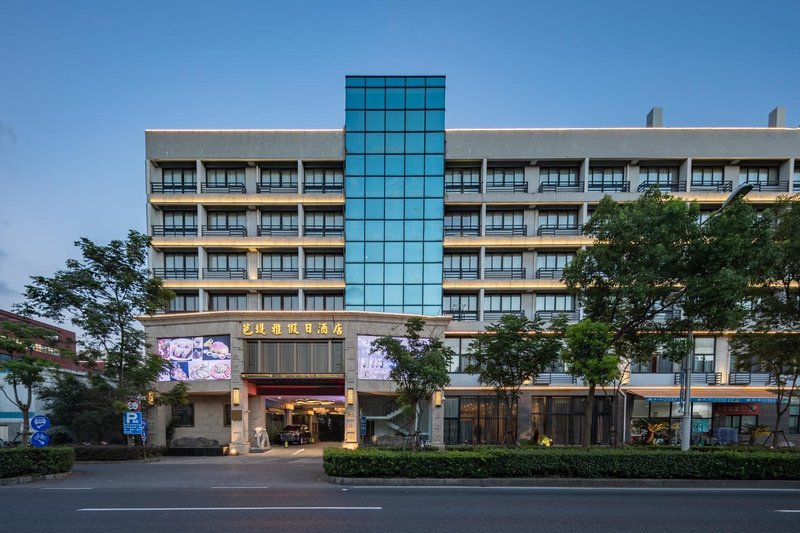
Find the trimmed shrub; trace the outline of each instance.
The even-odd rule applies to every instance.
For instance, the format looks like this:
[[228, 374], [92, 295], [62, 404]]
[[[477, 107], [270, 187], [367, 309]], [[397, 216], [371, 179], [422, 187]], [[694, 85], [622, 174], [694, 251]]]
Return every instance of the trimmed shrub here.
[[329, 476], [354, 477], [460, 478], [521, 477], [700, 479], [791, 480], [800, 480], [800, 454], [788, 454], [765, 451], [741, 452], [722, 450], [714, 453], [684, 452], [677, 450], [630, 450], [595, 449], [585, 450], [579, 448], [511, 449], [494, 448], [483, 450], [450, 451], [431, 453], [419, 453], [370, 449], [349, 450], [330, 448], [324, 451], [323, 467]]
[[9, 449], [0, 449], [0, 478], [5, 478], [30, 475], [44, 475], [71, 471], [75, 456], [73, 450], [67, 447], [51, 448], [18, 447]]
[[[103, 446], [90, 445], [86, 446], [74, 446], [75, 461], [115, 461], [140, 460], [145, 458], [145, 449], [140, 446], [110, 445]], [[155, 447], [148, 447], [146, 457], [149, 458], [160, 456], [162, 452], [161, 448]]]

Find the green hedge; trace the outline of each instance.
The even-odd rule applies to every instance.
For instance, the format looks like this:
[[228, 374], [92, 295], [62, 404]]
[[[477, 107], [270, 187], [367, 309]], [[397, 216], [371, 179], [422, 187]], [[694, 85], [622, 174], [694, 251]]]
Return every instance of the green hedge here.
[[39, 448], [19, 447], [8, 449], [0, 449], [0, 478], [6, 478], [31, 475], [42, 475], [66, 472], [70, 471], [75, 459], [75, 455], [72, 449], [67, 447]]
[[[140, 460], [145, 458], [145, 449], [141, 446], [109, 445], [104, 446], [90, 445], [88, 446], [75, 446], [74, 448], [76, 461], [115, 461]], [[146, 458], [157, 457], [161, 455], [163, 450], [157, 447], [147, 447]]]
[[800, 453], [751, 452], [719, 451], [715, 453], [683, 452], [678, 450], [596, 449], [587, 450], [570, 448], [530, 449], [497, 449], [419, 453], [370, 449], [349, 450], [330, 448], [324, 451], [323, 466], [329, 476], [352, 477], [464, 478], [515, 477], [618, 478], [787, 480], [800, 480]]

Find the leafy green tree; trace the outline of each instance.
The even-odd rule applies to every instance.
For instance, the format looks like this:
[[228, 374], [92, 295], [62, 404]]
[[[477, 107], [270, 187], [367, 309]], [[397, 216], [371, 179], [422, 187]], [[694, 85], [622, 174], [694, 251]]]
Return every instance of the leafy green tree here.
[[117, 382], [117, 399], [136, 393], [142, 393], [146, 384], [154, 379], [161, 370], [160, 361], [155, 355], [143, 356], [145, 334], [136, 321], [137, 316], [152, 314], [166, 307], [174, 293], [164, 288], [161, 280], [149, 276], [146, 266], [150, 238], [131, 229], [126, 240], [113, 240], [106, 246], [99, 245], [84, 237], [74, 244], [81, 250], [82, 260], [69, 259], [64, 270], [57, 271], [52, 277], [34, 276], [25, 291], [26, 303], [16, 307], [22, 314], [40, 316], [61, 322], [68, 320], [84, 332], [78, 345], [82, 348], [81, 357], [91, 361], [105, 361], [105, 373]]
[[569, 365], [570, 374], [583, 380], [589, 386], [588, 395], [584, 400], [583, 427], [581, 438], [581, 443], [584, 448], [589, 448], [591, 444], [591, 430], [593, 418], [593, 410], [596, 388], [611, 383], [619, 377], [619, 356], [613, 352], [613, 342], [614, 334], [609, 325], [603, 322], [595, 322], [590, 319], [586, 319], [568, 327], [565, 333], [565, 348], [563, 352], [564, 361]]
[[[406, 334], [402, 340], [389, 336], [380, 337], [372, 342], [371, 353], [383, 352], [392, 368], [388, 376], [396, 383], [399, 404], [408, 406], [413, 412], [414, 435], [418, 435], [422, 407], [429, 399], [435, 391], [442, 389], [450, 383], [448, 369], [454, 352], [437, 337], [423, 339], [420, 335], [425, 326], [425, 321], [417, 316], [407, 319], [405, 326]], [[416, 449], [417, 442], [412, 447]]]
[[33, 393], [45, 382], [48, 370], [56, 366], [45, 359], [32, 357], [36, 342], [53, 343], [48, 341], [52, 336], [52, 331], [21, 322], [5, 321], [0, 323], [0, 353], [11, 356], [7, 359], [0, 361], [0, 370], [7, 385], [11, 390], [11, 394], [8, 393], [5, 386], [0, 386], [0, 390], [6, 398], [18, 408], [22, 415], [22, 443], [27, 445], [30, 431], [30, 410], [33, 399]]
[[533, 380], [558, 357], [561, 346], [557, 336], [544, 334], [539, 320], [532, 321], [523, 316], [511, 315], [504, 315], [499, 322], [487, 327], [485, 333], [479, 334], [471, 344], [471, 357], [473, 362], [465, 369], [468, 373], [477, 374], [479, 382], [494, 389], [497, 396], [504, 404], [504, 422], [506, 430], [505, 440], [510, 443], [516, 443], [518, 437], [515, 423], [512, 430], [511, 417], [516, 413], [522, 385]]

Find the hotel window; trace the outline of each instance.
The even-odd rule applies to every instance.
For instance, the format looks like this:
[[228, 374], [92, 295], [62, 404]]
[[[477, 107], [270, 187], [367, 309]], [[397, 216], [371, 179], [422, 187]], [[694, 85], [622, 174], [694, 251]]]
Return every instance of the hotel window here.
[[297, 294], [262, 294], [262, 310], [272, 310], [276, 311], [281, 310], [299, 310], [299, 300]]
[[211, 294], [209, 301], [209, 311], [240, 310], [247, 310], [247, 294]]
[[304, 234], [308, 236], [319, 236], [342, 235], [344, 227], [344, 216], [342, 212], [328, 211], [310, 211], [305, 213]]
[[203, 229], [204, 234], [211, 235], [247, 236], [247, 224], [245, 211], [208, 211], [207, 217], [208, 223]]
[[243, 253], [208, 253], [208, 270], [213, 271], [246, 271], [247, 267], [247, 256]]
[[260, 279], [297, 279], [299, 274], [298, 261], [298, 254], [293, 252], [291, 253], [284, 253], [262, 254], [261, 259], [261, 267], [259, 270], [259, 275]]
[[553, 279], [560, 279], [563, 275], [563, 270], [575, 257], [574, 253], [561, 252], [563, 253], [539, 253], [537, 257], [537, 269], [536, 278]]
[[325, 168], [310, 168], [305, 170], [304, 175], [304, 191], [308, 193], [341, 193], [343, 190], [343, 178], [344, 174], [341, 169]]
[[725, 415], [722, 421], [723, 422], [721, 427], [727, 427], [736, 428], [739, 434], [743, 434], [745, 431], [744, 425], [757, 425], [758, 421], [758, 415]]
[[172, 406], [172, 424], [176, 427], [194, 427], [195, 423], [195, 406], [193, 402], [185, 405], [176, 405]]
[[524, 223], [524, 213], [521, 211], [488, 211], [486, 215], [486, 228], [485, 230], [487, 235], [504, 235], [527, 236], [526, 226]]
[[476, 321], [478, 318], [477, 294], [445, 294], [443, 297], [443, 314], [451, 316], [455, 320], [461, 320]]
[[167, 312], [195, 312], [199, 310], [199, 298], [197, 294], [185, 294], [177, 293], [173, 299], [169, 303], [167, 310]]
[[740, 184], [755, 184], [773, 186], [778, 185], [778, 168], [774, 167], [740, 167]]
[[298, 215], [296, 211], [261, 211], [261, 223], [258, 228], [259, 235], [298, 235]]
[[307, 254], [305, 257], [305, 279], [344, 279], [344, 257], [340, 254]]
[[478, 236], [480, 232], [480, 213], [476, 211], [466, 211], [464, 212], [447, 212], [444, 216], [444, 234], [451, 236]]
[[342, 310], [344, 306], [343, 301], [343, 295], [339, 294], [306, 294], [305, 301], [305, 310]]
[[480, 168], [465, 168], [463, 169], [447, 169], [445, 172], [445, 192], [479, 193], [481, 188], [480, 179]]
[[700, 187], [715, 187], [723, 184], [723, 167], [719, 166], [701, 166], [692, 168], [692, 181], [690, 185]]
[[478, 279], [478, 274], [479, 270], [478, 263], [478, 253], [459, 253], [457, 254], [445, 254], [443, 258], [444, 274], [444, 279]]
[[484, 276], [487, 279], [525, 279], [525, 270], [522, 265], [523, 261], [522, 253], [490, 253], [485, 255]]
[[165, 211], [163, 213], [163, 226], [153, 226], [153, 232], [155, 236], [193, 236], [197, 235], [197, 215], [196, 211]]
[[589, 190], [610, 191], [628, 191], [629, 185], [625, 180], [624, 168], [620, 167], [596, 167], [589, 170]]
[[161, 191], [157, 190], [157, 186], [153, 188], [153, 192], [175, 193], [192, 193], [196, 192], [196, 168], [164, 168], [162, 171], [162, 178]]
[[538, 294], [536, 297], [536, 308], [537, 312], [548, 312], [557, 314], [562, 312], [565, 313], [571, 313], [575, 311], [575, 301], [574, 296], [567, 294]]
[[451, 360], [449, 370], [450, 373], [464, 373], [467, 366], [472, 363], [472, 359], [470, 355], [470, 349], [473, 338], [458, 338], [448, 337], [444, 339], [444, 344], [453, 350], [454, 356]]
[[640, 181], [639, 192], [643, 191], [653, 186], [669, 191], [677, 191], [678, 185], [678, 169], [674, 167], [640, 167], [639, 171]]
[[539, 220], [540, 226], [564, 229], [578, 229], [578, 211], [566, 211], [544, 210], [539, 212]]
[[491, 322], [499, 321], [503, 315], [510, 314], [524, 316], [524, 313], [521, 308], [521, 294], [485, 294], [483, 303], [484, 309], [484, 320]]
[[298, 186], [298, 176], [296, 168], [280, 168], [266, 169], [261, 169], [260, 181], [258, 185], [258, 192], [297, 192]]
[[703, 373], [710, 373], [715, 371], [715, 337], [696, 337], [695, 342], [693, 368], [692, 372]]
[[167, 279], [197, 279], [198, 275], [198, 258], [196, 253], [164, 253], [164, 269], [154, 269], [155, 275]]
[[540, 188], [549, 186], [552, 187], [577, 187], [579, 184], [579, 169], [575, 167], [542, 167], [539, 174]]
[[244, 186], [245, 180], [245, 168], [208, 168], [206, 171], [206, 185], [214, 187], [224, 187], [240, 185]]

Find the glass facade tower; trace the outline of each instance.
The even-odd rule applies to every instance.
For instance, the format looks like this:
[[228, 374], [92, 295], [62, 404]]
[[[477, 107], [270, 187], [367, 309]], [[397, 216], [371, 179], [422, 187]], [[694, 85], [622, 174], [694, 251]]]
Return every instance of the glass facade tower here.
[[345, 175], [345, 309], [354, 310], [440, 315], [442, 302], [442, 257], [443, 253], [445, 80], [444, 76], [412, 77], [348, 76], [346, 80]]

